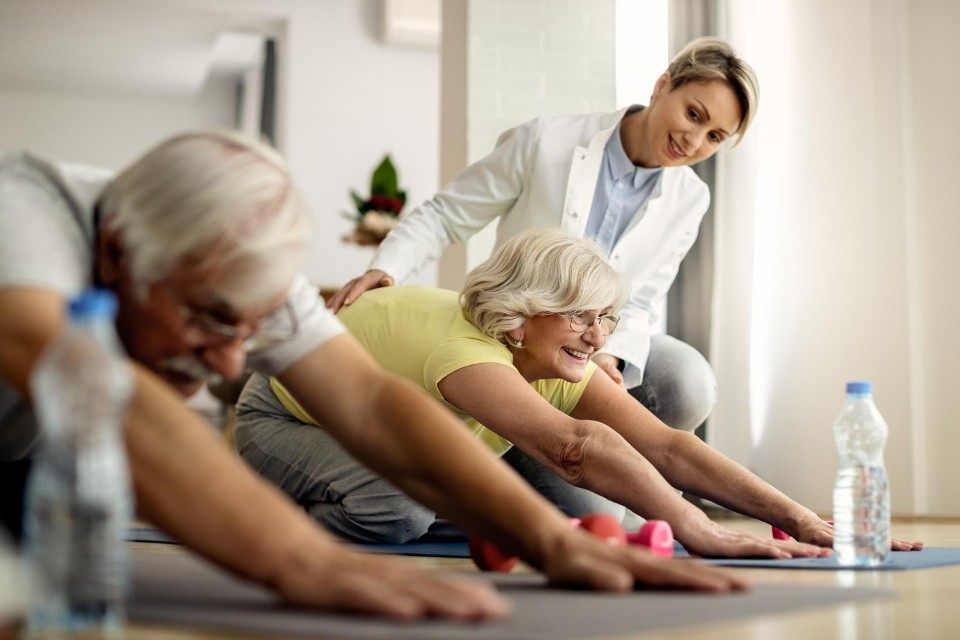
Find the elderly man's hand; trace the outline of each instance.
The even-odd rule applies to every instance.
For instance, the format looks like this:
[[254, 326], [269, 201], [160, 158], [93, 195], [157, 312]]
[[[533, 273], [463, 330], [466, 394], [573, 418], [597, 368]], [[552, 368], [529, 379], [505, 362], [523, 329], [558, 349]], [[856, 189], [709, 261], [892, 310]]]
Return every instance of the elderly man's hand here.
[[512, 613], [512, 604], [497, 592], [488, 580], [444, 574], [420, 568], [406, 559], [340, 549], [331, 553], [315, 555], [298, 570], [289, 572], [277, 581], [277, 587], [286, 600], [298, 604], [327, 610], [352, 612], [404, 620], [439, 618], [469, 621], [499, 619]]

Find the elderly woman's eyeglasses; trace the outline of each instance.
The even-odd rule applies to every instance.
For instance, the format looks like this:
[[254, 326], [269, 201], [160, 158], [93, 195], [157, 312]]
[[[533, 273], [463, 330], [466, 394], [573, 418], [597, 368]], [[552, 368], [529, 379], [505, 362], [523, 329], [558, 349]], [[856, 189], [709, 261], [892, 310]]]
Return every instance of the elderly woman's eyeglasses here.
[[613, 333], [616, 329], [619, 321], [619, 317], [615, 315], [583, 311], [575, 311], [561, 315], [569, 319], [571, 329], [576, 332], [581, 333], [586, 331], [595, 324], [599, 323], [603, 335], [607, 336]]
[[297, 334], [298, 324], [294, 311], [288, 302], [260, 321], [238, 323], [217, 317], [215, 312], [208, 310], [200, 310], [193, 308], [178, 296], [169, 283], [163, 282], [168, 294], [174, 302], [182, 323], [182, 332], [186, 335], [191, 331], [202, 334], [204, 340], [212, 339], [224, 345], [232, 344], [238, 341], [242, 343], [246, 349], [260, 348], [278, 342], [289, 340]]

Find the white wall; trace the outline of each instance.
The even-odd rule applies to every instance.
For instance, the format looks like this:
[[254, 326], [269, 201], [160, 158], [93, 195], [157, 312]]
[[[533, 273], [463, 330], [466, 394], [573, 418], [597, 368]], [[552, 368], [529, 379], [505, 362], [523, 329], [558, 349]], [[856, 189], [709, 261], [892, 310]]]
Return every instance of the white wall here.
[[[364, 270], [373, 250], [344, 244], [340, 239], [353, 225], [340, 214], [351, 207], [350, 188], [366, 193], [371, 173], [385, 153], [391, 152], [411, 204], [433, 195], [438, 185], [439, 52], [382, 45], [378, 38], [380, 0], [100, 0], [94, 3], [46, 0], [42, 7], [55, 6], [61, 20], [86, 25], [91, 20], [109, 24], [114, 15], [141, 11], [148, 17], [165, 10], [178, 15], [195, 11], [199, 23], [217, 22], [211, 16], [220, 15], [239, 26], [259, 25], [279, 38], [280, 145], [314, 212], [316, 232], [306, 272], [311, 279], [322, 286], [337, 286]], [[232, 125], [234, 116], [223, 114], [227, 95], [209, 90], [202, 95], [158, 98], [154, 95], [117, 94], [70, 91], [40, 92], [4, 87], [0, 82], [0, 148], [29, 147], [61, 158], [120, 167], [161, 138], [185, 128]], [[56, 39], [36, 38], [45, 55], [57, 57]], [[425, 270], [416, 280], [431, 283], [436, 281], [436, 267]], [[97, 47], [114, 46], [110, 39], [98, 39]], [[29, 0], [16, 0], [18, 9], [31, 6]], [[118, 46], [115, 56], [130, 55]], [[151, 29], [150, 20], [144, 20], [143, 29]]]
[[0, 87], [0, 149], [27, 149], [47, 156], [114, 169], [122, 168], [137, 154], [173, 132], [190, 129], [232, 127], [235, 119], [234, 86], [224, 83], [210, 83], [199, 94], [191, 99], [149, 97], [69, 91], [47, 91]]
[[[583, 113], [610, 110], [616, 107], [615, 0], [594, 0], [588, 3], [575, 0], [555, 0], [545, 3], [538, 0], [467, 0], [467, 162], [475, 161], [492, 151], [500, 132], [537, 116]], [[495, 242], [495, 223], [468, 240], [464, 270], [468, 271], [488, 257]], [[444, 279], [446, 286], [457, 287], [462, 277]]]
[[[439, 53], [435, 50], [406, 49], [382, 45], [377, 39], [379, 3], [373, 0], [275, 1], [251, 3], [287, 16], [287, 39], [284, 52], [288, 63], [284, 84], [288, 97], [281, 109], [285, 130], [283, 146], [296, 178], [314, 209], [317, 230], [306, 273], [322, 286], [338, 286], [365, 270], [373, 250], [345, 244], [339, 238], [353, 227], [340, 213], [352, 207], [348, 189], [355, 188], [364, 195], [368, 192], [370, 175], [386, 151], [391, 153], [399, 174], [400, 186], [406, 188], [409, 208], [432, 196], [438, 186]], [[413, 282], [436, 284], [436, 265], [426, 268]]]

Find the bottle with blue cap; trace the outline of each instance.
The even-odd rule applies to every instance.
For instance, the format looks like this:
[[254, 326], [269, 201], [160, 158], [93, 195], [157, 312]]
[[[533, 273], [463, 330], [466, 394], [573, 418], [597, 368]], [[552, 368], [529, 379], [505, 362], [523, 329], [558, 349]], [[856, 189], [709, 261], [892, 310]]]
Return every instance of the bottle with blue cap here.
[[843, 566], [876, 566], [886, 561], [890, 552], [890, 504], [888, 479], [883, 458], [883, 452], [889, 428], [874, 403], [872, 384], [868, 382], [848, 382], [846, 388], [846, 401], [834, 424], [834, 435], [839, 457], [839, 466], [833, 495], [834, 539], [834, 550], [837, 561]]
[[27, 483], [24, 519], [24, 554], [33, 568], [40, 594], [26, 619], [29, 632], [87, 630], [120, 632], [124, 623], [124, 599], [128, 581], [129, 563], [125, 538], [132, 514], [132, 492], [127, 458], [122, 437], [123, 418], [133, 389], [133, 377], [114, 328], [117, 300], [110, 291], [89, 290], [70, 301], [68, 324], [41, 356], [31, 376], [30, 389], [43, 440]]

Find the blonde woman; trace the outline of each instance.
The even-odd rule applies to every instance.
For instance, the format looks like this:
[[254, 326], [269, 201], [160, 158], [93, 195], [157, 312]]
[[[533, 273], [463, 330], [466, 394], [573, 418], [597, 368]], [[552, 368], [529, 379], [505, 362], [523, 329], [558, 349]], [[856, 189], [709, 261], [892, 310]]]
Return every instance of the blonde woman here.
[[[366, 273], [349, 282], [328, 303], [334, 311], [355, 301], [365, 290], [402, 282], [440, 255], [446, 246], [466, 239], [496, 219], [498, 247], [525, 228], [552, 227], [598, 241], [612, 266], [628, 280], [630, 297], [621, 310], [618, 330], [591, 359], [659, 419], [673, 428], [691, 431], [704, 422], [716, 404], [717, 386], [711, 366], [697, 350], [677, 339], [657, 332], [659, 314], [682, 261], [693, 244], [710, 199], [708, 187], [690, 167], [744, 138], [758, 108], [758, 82], [750, 66], [724, 40], [703, 37], [688, 44], [672, 61], [654, 85], [647, 106], [634, 105], [616, 112], [537, 118], [502, 133], [493, 152], [466, 169], [434, 197], [405, 215], [379, 248]], [[561, 480], [516, 448], [504, 458], [529, 481], [562, 502]]]

